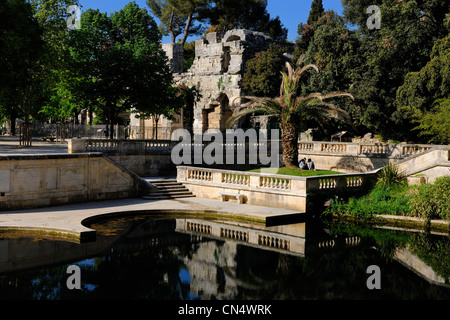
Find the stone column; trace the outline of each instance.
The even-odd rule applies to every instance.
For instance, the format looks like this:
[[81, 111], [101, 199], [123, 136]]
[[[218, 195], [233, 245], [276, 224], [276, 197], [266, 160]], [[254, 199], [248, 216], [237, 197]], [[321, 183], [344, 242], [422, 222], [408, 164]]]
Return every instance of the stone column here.
[[86, 152], [85, 145], [85, 141], [81, 139], [69, 139], [68, 142], [68, 153], [82, 153]]
[[162, 48], [166, 53], [167, 57], [169, 58], [169, 62], [172, 69], [173, 73], [183, 73], [183, 47], [181, 44], [175, 43], [177, 44], [168, 43], [166, 44], [162, 44]]

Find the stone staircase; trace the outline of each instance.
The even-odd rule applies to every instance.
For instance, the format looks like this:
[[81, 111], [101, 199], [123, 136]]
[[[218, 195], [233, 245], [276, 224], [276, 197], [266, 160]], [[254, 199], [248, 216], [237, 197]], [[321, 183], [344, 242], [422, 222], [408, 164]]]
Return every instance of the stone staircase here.
[[153, 192], [148, 195], [143, 197], [144, 199], [151, 200], [160, 200], [182, 198], [195, 197], [183, 184], [179, 182], [175, 179], [145, 179], [150, 183], [157, 187], [157, 192]]

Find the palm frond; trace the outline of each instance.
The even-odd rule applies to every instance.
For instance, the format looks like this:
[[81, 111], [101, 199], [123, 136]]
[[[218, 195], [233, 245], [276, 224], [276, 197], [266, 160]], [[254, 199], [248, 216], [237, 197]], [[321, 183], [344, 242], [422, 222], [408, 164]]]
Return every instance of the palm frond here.
[[281, 114], [282, 107], [277, 99], [273, 99], [265, 97], [247, 96], [241, 96], [233, 99], [233, 103], [238, 98], [250, 100], [234, 108], [233, 114], [227, 122], [227, 126], [230, 127], [239, 119], [246, 115], [255, 113], [258, 114], [263, 114], [270, 115], [278, 118]]
[[288, 79], [291, 80], [293, 78], [294, 74], [294, 70], [292, 66], [289, 62], [287, 62], [285, 63], [288, 73]]
[[[250, 107], [254, 104], [260, 104], [264, 102], [266, 100], [271, 100], [271, 98], [266, 97], [246, 96], [239, 96], [232, 99], [230, 105], [234, 108], [243, 108]], [[237, 100], [240, 99], [249, 100], [248, 102], [242, 103], [241, 103], [238, 105], [235, 104], [236, 99]]]
[[333, 92], [323, 95], [321, 99], [322, 101], [328, 99], [334, 98], [336, 97], [345, 96], [350, 97], [354, 102], [354, 98], [352, 94], [344, 92], [340, 92], [336, 91], [337, 92]]
[[251, 108], [245, 109], [237, 113], [232, 115], [229, 119], [226, 124], [227, 128], [231, 128], [234, 123], [241, 118], [247, 115], [256, 113], [257, 114], [264, 114], [271, 115], [266, 108], [258, 108], [254, 107], [256, 108]]
[[304, 66], [301, 68], [297, 68], [296, 72], [296, 76], [298, 77], [302, 77], [300, 76], [307, 70], [311, 68], [313, 68], [318, 74], [319, 70], [318, 67], [314, 64], [311, 64]]
[[350, 115], [344, 110], [333, 104], [322, 102], [321, 104], [325, 111], [332, 117], [336, 119], [338, 119], [346, 121], [348, 124], [351, 120]]

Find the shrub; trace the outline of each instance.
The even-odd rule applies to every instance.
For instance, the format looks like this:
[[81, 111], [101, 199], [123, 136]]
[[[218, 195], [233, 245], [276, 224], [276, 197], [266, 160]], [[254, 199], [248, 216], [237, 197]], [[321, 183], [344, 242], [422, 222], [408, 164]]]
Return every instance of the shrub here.
[[410, 199], [411, 213], [414, 216], [418, 216], [428, 220], [440, 218], [450, 220], [450, 175], [449, 176], [437, 178], [434, 184], [423, 184], [416, 188], [412, 194]]
[[396, 185], [400, 184], [404, 184], [406, 183], [406, 179], [404, 175], [403, 174], [399, 172], [398, 167], [397, 165], [390, 163], [389, 164], [381, 169], [378, 174], [378, 180], [376, 185], [378, 186], [382, 186], [384, 188], [390, 188]]
[[326, 212], [340, 215], [344, 215], [356, 217], [362, 219], [370, 218], [374, 215], [378, 214], [399, 215], [407, 214], [410, 212], [409, 197], [407, 194], [408, 187], [405, 185], [390, 186], [387, 188], [380, 184], [373, 188], [369, 194], [359, 198], [352, 197], [348, 199], [348, 203], [336, 198], [331, 200], [330, 206]]

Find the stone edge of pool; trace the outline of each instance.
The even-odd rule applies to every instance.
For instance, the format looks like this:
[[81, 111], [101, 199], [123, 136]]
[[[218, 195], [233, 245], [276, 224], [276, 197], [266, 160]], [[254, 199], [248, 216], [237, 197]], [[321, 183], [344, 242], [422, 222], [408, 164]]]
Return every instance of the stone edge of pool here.
[[75, 238], [82, 242], [92, 241], [96, 236], [96, 230], [85, 226], [94, 222], [119, 217], [146, 215], [190, 216], [239, 220], [265, 224], [267, 226], [300, 222], [304, 221], [305, 213], [295, 211], [237, 204], [212, 200], [201, 200], [195, 198], [188, 200], [181, 201], [175, 200], [150, 201], [141, 202], [128, 199], [127, 204], [120, 200], [108, 201], [109, 204], [114, 203], [115, 205], [102, 207], [102, 202], [98, 202], [96, 206], [91, 203], [36, 209], [5, 212], [0, 212], [0, 231], [10, 231], [14, 230], [25, 231], [32, 231], [46, 233], [56, 233], [69, 238]]

